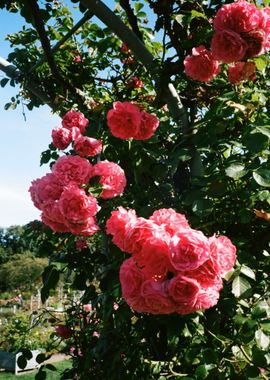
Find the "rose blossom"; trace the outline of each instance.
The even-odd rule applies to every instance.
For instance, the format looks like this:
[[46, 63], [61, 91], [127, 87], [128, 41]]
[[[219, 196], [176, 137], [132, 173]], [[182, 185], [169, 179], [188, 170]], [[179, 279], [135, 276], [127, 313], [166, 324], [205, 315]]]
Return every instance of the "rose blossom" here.
[[171, 240], [170, 249], [169, 253], [172, 266], [178, 271], [182, 271], [193, 270], [197, 268], [205, 262], [210, 256], [210, 245], [208, 240], [204, 234], [200, 231], [190, 229], [188, 230], [179, 232], [174, 235]]
[[101, 153], [102, 149], [102, 141], [86, 136], [80, 135], [79, 137], [75, 139], [74, 144], [74, 149], [76, 153], [80, 156], [95, 156]]
[[[80, 237], [76, 239], [75, 243], [76, 249], [80, 250], [88, 248], [88, 246], [87, 241], [85, 237]], [[86, 306], [88, 305], [83, 305]]]
[[99, 183], [104, 188], [100, 196], [101, 198], [105, 199], [109, 199], [117, 196], [122, 194], [126, 185], [126, 179], [125, 174], [123, 170], [120, 166], [115, 163], [105, 160], [101, 161], [94, 166], [93, 169], [92, 177], [96, 176], [100, 176]]
[[112, 211], [111, 214], [110, 218], [107, 220], [106, 225], [106, 233], [109, 234], [113, 235], [113, 239], [112, 240], [115, 245], [123, 251], [124, 247], [123, 242], [128, 229], [131, 227], [129, 226], [133, 224], [136, 222], [137, 218], [136, 214], [134, 210], [127, 210], [122, 207], [119, 207], [117, 211]]
[[138, 268], [132, 257], [128, 259], [124, 260], [120, 268], [120, 280], [122, 292], [123, 297], [129, 305], [135, 310], [141, 312], [145, 312], [145, 304], [143, 296], [141, 294], [141, 285], [146, 279], [144, 275], [143, 271]]
[[261, 30], [264, 32], [264, 36], [263, 51], [264, 53], [268, 51], [270, 48], [270, 9], [269, 7], [265, 7], [261, 9], [262, 16], [262, 20], [260, 26], [259, 25], [259, 30]]
[[175, 312], [175, 305], [169, 297], [165, 287], [165, 283], [152, 280], [147, 280], [142, 283], [141, 289], [141, 294], [144, 299], [145, 305], [147, 312], [154, 314], [169, 314]]
[[108, 126], [113, 136], [123, 139], [128, 139], [136, 135], [140, 126], [141, 120], [141, 112], [139, 108], [135, 105], [131, 103], [127, 102], [122, 103], [118, 101], [113, 103], [113, 109], [109, 110], [107, 116], [107, 120]]
[[208, 309], [216, 305], [218, 301], [220, 293], [219, 292], [216, 287], [210, 287], [206, 289], [201, 289], [197, 297], [197, 299], [194, 311], [206, 309]]
[[245, 59], [251, 58], [259, 55], [263, 53], [264, 49], [265, 37], [265, 33], [261, 30], [254, 30], [247, 33], [242, 33], [241, 37], [247, 44], [247, 48], [245, 53], [244, 58]]
[[75, 184], [81, 185], [83, 184], [87, 184], [92, 175], [93, 170], [93, 166], [89, 162], [87, 159], [78, 156], [66, 155], [68, 156], [63, 156], [58, 159], [52, 167], [52, 171], [62, 185]]
[[91, 195], [86, 195], [85, 190], [81, 189], [76, 185], [67, 185], [63, 191], [59, 200], [59, 207], [66, 220], [71, 223], [84, 223], [89, 217], [93, 217], [98, 211], [98, 204], [96, 198]]
[[82, 235], [86, 236], [90, 236], [94, 234], [100, 230], [99, 226], [97, 224], [96, 218], [94, 217], [88, 217], [84, 222], [78, 223], [74, 223], [70, 221], [66, 220], [66, 223], [70, 232], [75, 235], [81, 234]]
[[253, 80], [256, 78], [255, 71], [256, 67], [254, 63], [252, 62], [236, 62], [236, 63], [229, 66], [228, 69], [228, 80], [232, 83], [238, 83], [245, 80]]
[[63, 116], [62, 121], [62, 126], [70, 130], [75, 127], [79, 129], [82, 134], [85, 132], [85, 128], [86, 128], [89, 122], [88, 119], [86, 119], [82, 113], [72, 110], [70, 110]]
[[46, 204], [43, 208], [43, 211], [41, 215], [41, 219], [43, 223], [50, 227], [53, 231], [58, 232], [69, 232], [69, 230], [66, 224], [65, 219], [63, 215], [60, 210], [59, 206], [58, 201], [57, 201]]
[[201, 289], [206, 289], [210, 287], [214, 287], [218, 290], [222, 290], [222, 280], [221, 278], [218, 264], [215, 259], [211, 256], [209, 259], [204, 262], [204, 263], [194, 270], [188, 271], [183, 272], [183, 275], [190, 277], [196, 280], [200, 285]]
[[72, 330], [68, 327], [64, 325], [59, 325], [55, 326], [55, 331], [61, 338], [66, 339], [70, 338], [72, 335]]
[[257, 29], [260, 24], [262, 20], [262, 15], [259, 9], [255, 5], [248, 2], [244, 0], [240, 0], [233, 3], [224, 5], [217, 12], [213, 22], [214, 29], [218, 31], [229, 30], [239, 33], [248, 32], [252, 30]]
[[185, 58], [184, 63], [185, 68], [184, 70], [185, 74], [195, 80], [204, 82], [208, 82], [214, 78], [220, 71], [219, 62], [215, 59], [210, 51], [206, 49], [202, 44], [196, 48], [192, 48], [192, 55]]
[[232, 269], [235, 263], [236, 259], [236, 247], [234, 246], [229, 238], [225, 236], [221, 236], [217, 237], [213, 236], [213, 237], [209, 238], [210, 247], [211, 251], [211, 256], [216, 262], [218, 266], [220, 275], [222, 277], [229, 271]]
[[177, 313], [182, 314], [187, 314], [192, 312], [196, 309], [194, 309], [200, 289], [199, 283], [194, 279], [190, 277], [183, 276], [179, 274], [173, 278], [168, 282], [168, 294], [173, 300], [177, 306]]
[[165, 209], [160, 209], [155, 211], [149, 219], [154, 221], [156, 224], [161, 226], [172, 236], [178, 231], [183, 229], [187, 229], [190, 228], [189, 224], [185, 216], [185, 215], [178, 213], [174, 210], [170, 208], [168, 209], [163, 208]]
[[245, 56], [248, 46], [245, 40], [238, 34], [232, 31], [228, 30], [224, 30], [215, 33], [212, 39], [211, 46], [212, 52], [214, 58], [225, 63], [230, 63], [241, 60]]
[[146, 140], [152, 137], [159, 125], [159, 119], [154, 115], [148, 113], [142, 110], [141, 115], [141, 120], [139, 128], [133, 137], [137, 140]]
[[32, 181], [29, 190], [31, 198], [34, 204], [38, 209], [42, 210], [45, 204], [52, 201], [59, 199], [62, 192], [63, 188], [55, 175], [51, 173], [47, 173], [46, 175], [38, 179]]
[[144, 86], [144, 84], [136, 75], [133, 79], [133, 83], [135, 88], [143, 88]]
[[52, 131], [52, 142], [54, 146], [60, 150], [62, 150], [66, 149], [71, 142], [72, 140], [72, 132], [69, 130], [65, 128], [59, 128], [55, 127]]

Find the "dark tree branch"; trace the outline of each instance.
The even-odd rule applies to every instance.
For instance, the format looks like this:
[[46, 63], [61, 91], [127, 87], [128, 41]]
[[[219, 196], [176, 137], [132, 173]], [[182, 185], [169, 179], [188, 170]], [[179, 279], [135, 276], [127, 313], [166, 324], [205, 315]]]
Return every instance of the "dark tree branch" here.
[[125, 11], [130, 25], [133, 31], [142, 42], [143, 40], [143, 36], [138, 26], [137, 18], [134, 13], [130, 5], [129, 0], [120, 0], [120, 4], [121, 6]]

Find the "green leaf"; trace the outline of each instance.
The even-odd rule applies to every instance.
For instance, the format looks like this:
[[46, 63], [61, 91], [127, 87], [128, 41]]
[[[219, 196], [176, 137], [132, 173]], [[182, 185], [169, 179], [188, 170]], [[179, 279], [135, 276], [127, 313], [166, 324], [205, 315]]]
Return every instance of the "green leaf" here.
[[268, 348], [269, 346], [270, 341], [268, 336], [260, 329], [255, 332], [255, 339], [258, 346], [260, 348], [264, 350]]
[[3, 78], [0, 82], [1, 87], [6, 87], [4, 86], [8, 83], [9, 79], [10, 78]]
[[201, 199], [194, 201], [192, 205], [192, 211], [197, 215], [201, 217], [203, 217], [212, 213], [213, 209], [213, 204], [212, 200], [208, 199]]
[[208, 376], [209, 372], [206, 365], [201, 365], [196, 368], [195, 374], [198, 379], [206, 379]]
[[208, 20], [208, 19], [204, 13], [199, 12], [195, 10], [192, 10], [191, 12], [191, 16], [192, 20], [194, 18], [203, 18]]
[[268, 187], [270, 187], [270, 170], [264, 169], [259, 169], [253, 172], [253, 177], [256, 182], [261, 186]]
[[17, 359], [17, 365], [18, 365], [20, 369], [24, 369], [25, 368], [27, 364], [27, 359], [23, 356], [25, 355], [20, 355]]
[[269, 139], [270, 137], [270, 126], [268, 125], [264, 126], [257, 126], [252, 130], [251, 134], [260, 133], [268, 137]]
[[244, 171], [245, 167], [243, 164], [238, 163], [234, 163], [227, 168], [225, 170], [227, 176], [234, 179], [238, 179], [242, 177], [247, 174], [247, 172], [245, 169]]
[[35, 376], [35, 380], [45, 380], [47, 375], [45, 371], [40, 370]]
[[242, 265], [240, 271], [241, 273], [250, 278], [254, 280], [256, 279], [256, 277], [254, 271], [252, 269], [245, 265]]
[[51, 364], [47, 364], [46, 363], [45, 368], [52, 371], [56, 371], [57, 370], [55, 366]]
[[240, 276], [236, 276], [238, 277], [235, 277], [232, 283], [232, 292], [234, 295], [234, 296], [238, 298], [243, 295], [246, 291], [250, 289], [251, 287], [250, 283], [244, 278]]

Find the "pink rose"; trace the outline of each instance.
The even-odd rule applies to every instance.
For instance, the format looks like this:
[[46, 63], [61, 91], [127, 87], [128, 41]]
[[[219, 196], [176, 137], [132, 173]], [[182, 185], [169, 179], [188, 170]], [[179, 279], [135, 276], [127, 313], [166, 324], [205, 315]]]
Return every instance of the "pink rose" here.
[[237, 61], [239, 61], [245, 56], [248, 46], [245, 40], [238, 34], [232, 31], [226, 30], [221, 30], [223, 31], [216, 32], [212, 38], [211, 47], [214, 58], [225, 63], [231, 63]]
[[[77, 238], [75, 242], [76, 249], [80, 250], [88, 248], [88, 244], [86, 238], [82, 236], [82, 237]], [[88, 305], [83, 305], [86, 306]]]
[[70, 130], [63, 128], [59, 128], [55, 127], [52, 131], [52, 142], [54, 146], [60, 150], [62, 150], [66, 149], [71, 142], [72, 140], [72, 134]]
[[190, 227], [185, 215], [178, 213], [174, 210], [170, 208], [168, 209], [163, 208], [165, 209], [160, 209], [155, 211], [149, 219], [154, 221], [156, 224], [161, 226], [172, 236], [177, 232], [184, 229], [189, 229]]
[[137, 133], [140, 126], [141, 120], [141, 112], [139, 108], [135, 105], [131, 103], [127, 102], [113, 102], [113, 109], [109, 110], [107, 116], [107, 120], [108, 126], [113, 136], [123, 139], [128, 139], [134, 137]]
[[262, 16], [262, 20], [260, 26], [259, 25], [259, 30], [262, 30], [264, 33], [264, 38], [263, 51], [264, 53], [268, 51], [270, 48], [270, 9], [269, 7], [265, 7], [261, 9]]
[[146, 279], [141, 269], [138, 268], [133, 258], [125, 260], [122, 264], [120, 268], [120, 280], [122, 292], [123, 297], [129, 305], [131, 307], [135, 310], [141, 312], [145, 312], [145, 304], [143, 296], [141, 294], [141, 287], [143, 283]]
[[159, 120], [156, 116], [143, 111], [141, 113], [141, 122], [138, 131], [133, 135], [134, 139], [139, 140], [146, 140], [152, 137], [159, 125]]
[[171, 240], [170, 249], [169, 254], [171, 263], [175, 270], [180, 271], [184, 271], [193, 270], [197, 268], [205, 262], [210, 256], [210, 245], [208, 240], [202, 232], [196, 230], [191, 229], [179, 232], [174, 235]]
[[255, 71], [256, 67], [254, 63], [252, 62], [236, 62], [236, 63], [229, 66], [228, 69], [228, 80], [232, 83], [238, 83], [245, 80], [253, 80], [256, 78]]
[[213, 236], [214, 237], [209, 238], [210, 247], [211, 251], [211, 256], [212, 260], [216, 262], [218, 266], [220, 276], [223, 277], [226, 273], [232, 269], [235, 263], [236, 259], [236, 247], [234, 246], [229, 238], [225, 236], [221, 236], [217, 237]]
[[65, 219], [63, 215], [60, 210], [59, 205], [57, 201], [51, 203], [44, 206], [43, 211], [41, 215], [41, 219], [43, 223], [50, 227], [54, 232], [68, 232], [69, 230], [66, 224]]
[[85, 128], [86, 128], [89, 122], [88, 119], [86, 119], [82, 113], [72, 110], [70, 110], [63, 116], [62, 121], [62, 126], [70, 130], [75, 127], [79, 129], [82, 134], [85, 132]]
[[89, 218], [94, 216], [98, 211], [98, 204], [96, 198], [91, 195], [86, 195], [85, 190], [81, 189], [76, 185], [67, 185], [63, 191], [59, 200], [59, 206], [60, 210], [65, 218], [69, 223], [83, 223]]
[[111, 214], [110, 218], [107, 220], [106, 225], [106, 233], [109, 234], [113, 235], [113, 239], [112, 240], [115, 245], [123, 251], [124, 247], [123, 242], [128, 229], [130, 226], [136, 222], [137, 218], [136, 214], [134, 210], [127, 210], [122, 207], [119, 207], [117, 211], [112, 211]]
[[93, 170], [93, 166], [89, 162], [87, 159], [76, 156], [68, 155], [67, 156], [63, 156], [58, 159], [53, 166], [52, 169], [53, 174], [57, 177], [58, 181], [64, 185], [75, 184], [80, 185], [88, 183], [92, 175]]
[[144, 86], [144, 84], [136, 75], [133, 79], [133, 83], [135, 88], [143, 88]]
[[192, 55], [185, 58], [184, 63], [185, 68], [184, 71], [186, 75], [190, 77], [194, 80], [196, 80], [204, 82], [208, 82], [214, 78], [220, 71], [219, 63], [218, 60], [214, 59], [212, 53], [208, 50], [202, 45], [198, 47], [192, 49]]
[[240, 0], [233, 3], [224, 5], [217, 12], [213, 22], [214, 28], [217, 31], [230, 30], [239, 33], [248, 32], [252, 30], [257, 29], [260, 24], [262, 19], [262, 15], [259, 9], [255, 5], [248, 2], [244, 0]]
[[168, 293], [176, 305], [176, 309], [177, 313], [182, 314], [187, 314], [191, 313], [195, 311], [195, 306], [200, 289], [199, 283], [194, 279], [189, 277], [183, 276], [179, 274], [173, 278], [168, 282]]
[[219, 292], [215, 287], [210, 287], [206, 289], [201, 289], [197, 297], [197, 299], [194, 311], [206, 309], [208, 309], [216, 305], [218, 301], [220, 293]]
[[261, 30], [254, 30], [247, 33], [242, 33], [241, 36], [243, 40], [247, 43], [247, 48], [245, 53], [244, 58], [245, 59], [251, 58], [259, 55], [263, 53], [265, 45], [265, 33]]
[[187, 271], [183, 272], [184, 275], [194, 279], [199, 283], [201, 288], [206, 289], [210, 287], [214, 287], [218, 290], [222, 290], [222, 280], [220, 276], [220, 273], [218, 265], [216, 261], [211, 257], [207, 260], [195, 270]]
[[29, 191], [31, 196], [31, 198], [34, 204], [38, 209], [42, 210], [45, 204], [49, 202], [49, 203], [60, 198], [63, 188], [63, 187], [59, 182], [56, 176], [51, 173], [49, 173], [44, 176], [38, 179], [32, 181]]
[[141, 289], [141, 294], [144, 300], [146, 309], [148, 313], [155, 314], [169, 314], [175, 312], [175, 305], [169, 297], [166, 291], [165, 283], [152, 280], [147, 280], [142, 283]]
[[110, 199], [122, 194], [126, 185], [126, 179], [125, 174], [123, 170], [120, 166], [115, 163], [104, 160], [96, 164], [93, 169], [92, 177], [96, 176], [100, 176], [99, 183], [104, 188], [100, 196], [101, 198], [106, 199]]
[[74, 149], [76, 153], [80, 156], [91, 156], [93, 157], [101, 153], [102, 149], [102, 141], [89, 137], [81, 135], [74, 141]]
[[81, 62], [81, 57], [82, 56], [78, 55], [73, 58], [73, 62], [77, 62], [75, 63]]

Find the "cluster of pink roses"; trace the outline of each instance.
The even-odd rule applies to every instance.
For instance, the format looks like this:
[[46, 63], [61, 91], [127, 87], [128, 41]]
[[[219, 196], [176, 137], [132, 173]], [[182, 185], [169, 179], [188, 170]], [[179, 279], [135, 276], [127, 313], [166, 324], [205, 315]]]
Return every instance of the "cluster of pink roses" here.
[[184, 63], [185, 69], [185, 73], [193, 79], [205, 82], [209, 81], [217, 75], [220, 71], [220, 62], [230, 64], [228, 68], [228, 80], [234, 84], [247, 79], [252, 80], [256, 79], [255, 72], [255, 64], [246, 60], [265, 53], [270, 49], [270, 8], [266, 7], [259, 9], [253, 4], [248, 3], [246, 0], [238, 0], [233, 3], [224, 5], [219, 9], [213, 21], [214, 33], [211, 43], [211, 50], [206, 49], [203, 45], [192, 49], [192, 55], [185, 58]]
[[55, 127], [52, 131], [52, 139], [53, 145], [57, 148], [61, 150], [66, 149], [73, 141], [73, 149], [79, 156], [84, 157], [90, 156], [92, 157], [97, 155], [101, 153], [102, 149], [102, 141], [84, 135], [86, 128], [90, 122], [86, 119], [82, 113], [73, 110], [69, 110], [64, 116], [62, 120], [62, 127]]
[[217, 302], [222, 285], [222, 278], [234, 265], [236, 258], [236, 248], [228, 238], [223, 236], [207, 238], [201, 231], [195, 230], [190, 227], [184, 215], [178, 213], [171, 209], [162, 209], [155, 211], [149, 219], [137, 217], [134, 210], [129, 210], [119, 207], [117, 211], [113, 211], [106, 224], [106, 233], [113, 235], [112, 242], [123, 251], [129, 253], [132, 257], [124, 261], [120, 269], [120, 279], [123, 297], [132, 309], [138, 312], [145, 312], [155, 314], [168, 314], [172, 313], [187, 314], [214, 306]]
[[136, 140], [145, 140], [150, 138], [154, 133], [158, 127], [159, 121], [157, 117], [142, 110], [136, 105], [126, 101], [122, 102], [117, 101], [113, 103], [113, 109], [109, 110], [107, 116], [107, 120], [108, 126], [113, 136], [117, 137], [121, 139], [125, 139], [133, 138]]
[[[95, 177], [99, 178], [98, 182], [102, 189], [100, 197], [104, 199], [109, 199], [117, 196], [123, 193], [126, 183], [125, 173], [120, 166], [115, 163], [105, 160], [93, 165], [85, 158], [75, 155], [66, 155], [59, 158], [52, 167], [52, 171], [44, 176], [33, 181], [29, 189], [30, 194], [35, 207], [42, 211], [41, 217], [43, 222], [56, 232], [69, 232], [73, 234], [81, 234], [87, 236], [94, 234], [99, 228], [96, 219], [96, 215], [99, 210], [98, 203], [96, 197], [91, 194], [90, 183], [91, 178]], [[84, 132], [88, 120], [83, 117], [83, 115], [74, 111], [69, 111], [63, 119], [63, 131], [70, 131], [72, 135]], [[79, 134], [78, 138], [85, 138]], [[73, 146], [76, 147], [76, 139]], [[87, 149], [83, 147], [79, 151]]]

